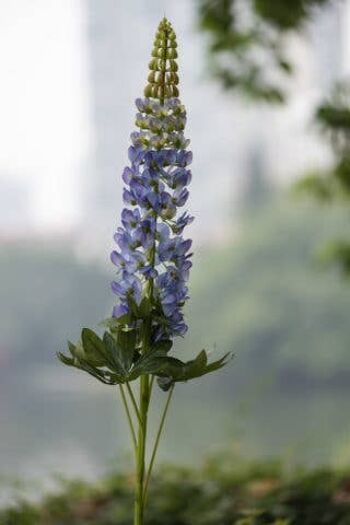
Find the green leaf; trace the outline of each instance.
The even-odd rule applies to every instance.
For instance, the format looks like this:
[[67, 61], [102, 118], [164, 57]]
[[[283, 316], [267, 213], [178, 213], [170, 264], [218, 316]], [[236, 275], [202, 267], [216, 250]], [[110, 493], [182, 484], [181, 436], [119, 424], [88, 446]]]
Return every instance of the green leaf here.
[[[68, 341], [68, 347], [72, 357], [69, 357], [58, 351], [57, 356], [61, 362], [65, 364], [86, 372], [97, 379], [101, 382], [108, 385], [113, 385], [125, 382], [125, 375], [124, 370], [115, 357], [119, 354], [115, 354], [116, 349], [110, 347], [103, 341], [90, 329], [84, 328], [82, 331], [82, 343], [74, 344]], [[113, 340], [112, 336], [107, 335]]]
[[117, 376], [108, 372], [100, 370], [85, 360], [81, 360], [76, 364], [76, 368], [80, 369], [88, 373], [103, 383], [109, 385], [117, 384], [118, 382]]
[[122, 348], [118, 344], [114, 337], [107, 332], [105, 332], [103, 337], [103, 341], [105, 345], [107, 351], [110, 355], [113, 360], [115, 366], [115, 370], [121, 377], [126, 378], [130, 369], [131, 365], [130, 360], [130, 356], [128, 352], [124, 352]]
[[150, 353], [142, 355], [138, 361], [137, 360], [133, 368], [129, 377], [130, 380], [133, 380], [137, 378], [141, 375], [148, 374], [154, 374], [158, 369], [159, 358], [163, 357], [163, 353], [160, 353], [152, 351]]
[[194, 360], [189, 362], [185, 364], [185, 368], [188, 375], [201, 373], [205, 368], [207, 364], [207, 355], [205, 350], [202, 350]]
[[[131, 381], [142, 375], [149, 374], [156, 375], [162, 373], [162, 375], [166, 375], [166, 373], [171, 365], [174, 367], [176, 366], [181, 366], [181, 361], [172, 357], [166, 356], [163, 350], [153, 350], [146, 354], [142, 355], [140, 359], [136, 362], [129, 377]], [[174, 374], [176, 372], [173, 370]]]
[[125, 328], [127, 329], [119, 329], [117, 335], [117, 340], [116, 340], [118, 348], [121, 353], [123, 362], [124, 364], [124, 368], [129, 371], [133, 362], [134, 353], [136, 348], [137, 334], [135, 329], [131, 329]]
[[117, 372], [124, 376], [127, 374], [127, 371], [124, 364], [122, 353], [119, 348], [115, 339], [112, 335], [107, 332], [105, 332], [103, 336], [103, 342], [105, 346], [107, 352], [112, 360]]
[[83, 358], [84, 356], [84, 352], [82, 347], [81, 344], [74, 345], [71, 341], [67, 341], [69, 351], [72, 357], [69, 357], [64, 354], [60, 352], [56, 354], [59, 360], [63, 363], [69, 366], [75, 366], [76, 363], [79, 358]]
[[230, 353], [226, 353], [225, 355], [218, 360], [211, 363], [206, 366], [205, 373], [206, 374], [210, 373], [224, 367], [233, 357], [234, 356]]
[[72, 358], [67, 357], [66, 355], [60, 352], [56, 352], [58, 353], [56, 354], [59, 360], [64, 364], [68, 366], [75, 366], [74, 363], [74, 359]]
[[221, 368], [227, 363], [228, 358], [231, 354], [226, 354], [218, 360], [213, 362], [208, 365], [207, 362], [207, 353], [203, 350], [197, 357], [194, 361], [191, 361], [185, 364], [184, 371], [181, 381], [182, 380], [186, 381], [192, 379], [197, 378], [212, 372]]
[[160, 351], [165, 353], [166, 354], [170, 351], [173, 345], [173, 342], [170, 340], [163, 340], [153, 345], [153, 349], [156, 351]]
[[231, 354], [226, 354], [218, 360], [208, 364], [207, 353], [203, 349], [195, 359], [187, 362], [186, 363], [173, 358], [168, 357], [164, 358], [163, 364], [158, 364], [158, 370], [155, 374], [159, 376], [158, 381], [159, 386], [164, 390], [168, 390], [173, 383], [178, 382], [182, 382], [197, 378], [219, 369], [226, 365]]
[[68, 347], [70, 352], [73, 357], [77, 359], [82, 358], [84, 358], [84, 351], [82, 346], [79, 342], [77, 345], [75, 345], [70, 341], [68, 339]]
[[84, 359], [94, 366], [106, 366], [106, 350], [102, 340], [91, 329], [87, 328], [83, 328], [81, 337], [84, 351]]

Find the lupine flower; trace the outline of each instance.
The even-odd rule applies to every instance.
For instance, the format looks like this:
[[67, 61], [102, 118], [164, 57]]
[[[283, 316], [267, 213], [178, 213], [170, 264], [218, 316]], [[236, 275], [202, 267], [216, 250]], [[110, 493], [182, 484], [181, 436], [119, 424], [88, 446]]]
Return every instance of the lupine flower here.
[[[188, 189], [192, 176], [189, 166], [192, 161], [192, 153], [188, 150], [189, 140], [185, 138], [186, 111], [178, 96], [176, 37], [168, 21], [163, 21], [158, 29], [153, 57], [150, 67], [149, 83], [145, 90], [146, 97], [135, 100], [137, 111], [135, 123], [139, 130], [132, 133], [128, 155], [130, 163], [124, 170], [122, 176], [124, 182], [123, 199], [126, 206], [121, 213], [121, 225], [114, 236], [118, 248], [111, 255], [111, 260], [118, 270], [116, 280], [112, 284], [112, 290], [118, 297], [118, 303], [113, 311], [113, 317], [129, 312], [131, 297], [137, 304], [152, 291], [153, 298], [160, 301], [167, 323], [153, 322], [153, 334], [158, 340], [184, 334], [187, 329], [182, 310], [188, 296], [187, 282], [189, 277], [191, 240], [183, 238], [184, 228], [194, 220], [187, 211], [182, 211], [189, 197]], [[167, 35], [167, 47], [162, 47], [165, 31]]]

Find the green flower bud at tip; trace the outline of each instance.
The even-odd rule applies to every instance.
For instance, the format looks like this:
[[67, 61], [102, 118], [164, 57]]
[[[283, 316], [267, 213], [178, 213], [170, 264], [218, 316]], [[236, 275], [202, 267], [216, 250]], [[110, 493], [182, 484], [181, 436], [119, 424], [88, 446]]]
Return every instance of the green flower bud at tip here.
[[176, 60], [178, 56], [177, 49], [176, 35], [170, 22], [164, 17], [159, 24], [155, 37], [153, 49], [151, 54], [152, 58], [149, 64], [150, 72], [148, 76], [148, 83], [144, 91], [146, 97], [158, 99], [162, 104], [166, 98], [179, 97], [179, 91], [177, 87], [179, 81], [179, 76], [175, 73], [179, 70]]

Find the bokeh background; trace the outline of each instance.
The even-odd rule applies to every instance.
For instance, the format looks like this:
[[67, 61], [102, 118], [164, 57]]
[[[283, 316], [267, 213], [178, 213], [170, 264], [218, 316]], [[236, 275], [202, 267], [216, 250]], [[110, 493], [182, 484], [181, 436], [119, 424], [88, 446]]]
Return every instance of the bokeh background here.
[[[191, 228], [195, 253], [188, 316], [191, 331], [176, 347], [188, 356], [205, 347], [215, 355], [232, 349], [236, 358], [223, 372], [178, 388], [160, 453], [162, 460], [193, 464], [225, 446], [248, 458], [280, 457], [287, 464], [344, 466], [350, 459], [348, 406], [350, 386], [349, 345], [350, 286], [336, 266], [325, 269], [316, 254], [326, 241], [344, 236], [348, 230], [348, 210], [344, 204], [322, 205], [309, 198], [296, 198], [291, 188], [305, 173], [326, 170], [334, 163], [334, 152], [314, 121], [315, 108], [350, 71], [350, 1], [314, 1], [293, 25], [270, 23], [267, 15], [256, 21], [247, 2], [237, 2], [237, 20], [262, 32], [275, 45], [261, 45], [248, 57], [245, 46], [239, 48], [236, 80], [227, 73], [235, 43], [214, 9], [230, 2], [138, 0], [0, 0], [0, 432], [0, 477], [2, 500], [6, 500], [12, 482], [31, 480], [32, 491], [48, 487], [53, 473], [94, 478], [113, 464], [118, 469], [129, 463], [129, 439], [120, 401], [115, 391], [59, 364], [54, 353], [64, 348], [67, 339], [78, 339], [81, 326], [94, 326], [111, 312], [113, 297], [108, 286], [114, 274], [108, 257], [121, 208], [121, 172], [127, 160], [128, 137], [134, 126], [134, 99], [142, 94], [155, 28], [165, 12], [179, 36], [181, 97], [188, 110], [188, 131], [195, 157], [190, 209], [197, 219]], [[248, 68], [256, 61], [259, 65], [261, 76]], [[157, 404], [163, 401], [162, 393], [157, 393]]]

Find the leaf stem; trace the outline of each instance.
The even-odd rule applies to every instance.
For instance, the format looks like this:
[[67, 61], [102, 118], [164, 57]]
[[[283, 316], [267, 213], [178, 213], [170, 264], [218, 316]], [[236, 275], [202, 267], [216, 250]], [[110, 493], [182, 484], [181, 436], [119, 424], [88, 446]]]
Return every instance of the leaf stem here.
[[153, 387], [154, 381], [154, 377], [156, 376], [152, 375], [151, 378], [149, 388], [149, 394], [150, 398], [151, 398]]
[[126, 382], [127, 389], [133, 406], [138, 420], [139, 424], [141, 424], [141, 417], [139, 408], [138, 408], [136, 400], [134, 394], [130, 385], [129, 382]]
[[137, 442], [135, 430], [132, 419], [130, 411], [122, 384], [119, 384], [122, 399], [125, 410], [127, 417], [130, 430], [134, 447], [135, 454], [136, 454], [137, 448]]
[[143, 496], [144, 502], [146, 501], [148, 487], [151, 475], [159, 444], [163, 429], [166, 417], [168, 410], [172, 397], [175, 385], [172, 385], [170, 390], [168, 396], [163, 412], [156, 438], [152, 453], [150, 462], [147, 473], [146, 478]]

